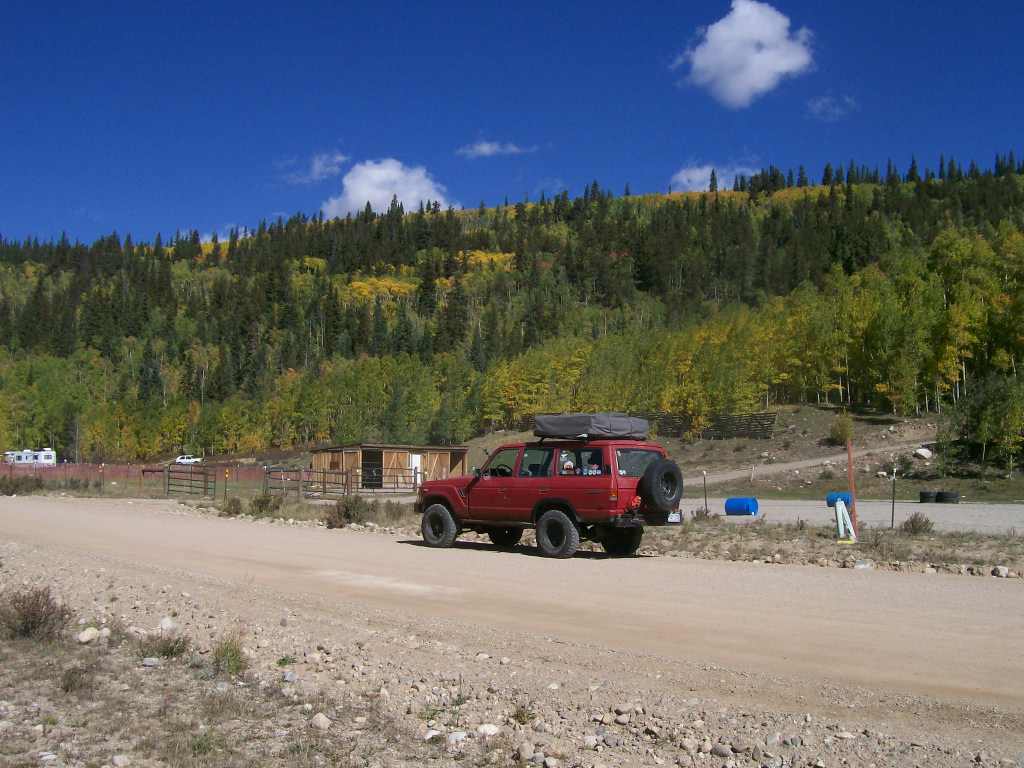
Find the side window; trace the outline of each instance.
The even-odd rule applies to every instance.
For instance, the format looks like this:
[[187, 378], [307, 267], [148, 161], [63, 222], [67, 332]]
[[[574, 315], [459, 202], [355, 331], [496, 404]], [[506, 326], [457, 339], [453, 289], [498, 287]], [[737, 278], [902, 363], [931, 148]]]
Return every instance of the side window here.
[[599, 476], [605, 473], [605, 465], [603, 461], [603, 450], [599, 448], [585, 448], [583, 449], [563, 449], [559, 450], [558, 473], [562, 475], [590, 476]]
[[550, 468], [554, 454], [554, 450], [550, 448], [528, 448], [524, 451], [519, 473], [519, 477], [547, 477], [550, 473]]
[[484, 472], [485, 475], [493, 477], [512, 477], [516, 460], [519, 450], [514, 448], [502, 450], [493, 455]]

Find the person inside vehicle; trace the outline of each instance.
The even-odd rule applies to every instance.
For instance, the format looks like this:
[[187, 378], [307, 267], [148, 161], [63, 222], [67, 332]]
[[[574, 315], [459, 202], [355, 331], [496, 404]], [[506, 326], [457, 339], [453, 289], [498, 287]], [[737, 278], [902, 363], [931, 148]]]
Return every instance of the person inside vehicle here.
[[570, 460], [568, 460], [563, 463], [561, 474], [564, 475], [575, 475], [575, 468], [574, 463]]

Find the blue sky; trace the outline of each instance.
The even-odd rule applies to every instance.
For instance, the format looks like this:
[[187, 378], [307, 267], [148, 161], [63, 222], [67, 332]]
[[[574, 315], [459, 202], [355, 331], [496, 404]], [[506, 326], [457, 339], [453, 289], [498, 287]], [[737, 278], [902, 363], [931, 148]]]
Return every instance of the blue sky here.
[[727, 178], [732, 169], [804, 165], [816, 177], [827, 160], [906, 165], [914, 152], [922, 165], [934, 165], [940, 152], [990, 165], [995, 153], [1020, 148], [1024, 101], [1018, 97], [1024, 62], [1018, 39], [1024, 14], [1020, 3], [733, 1], [692, 3], [624, 3], [407, 4], [385, 7], [366, 4], [50, 3], [13, 1], [4, 6], [0, 70], [0, 235], [8, 238], [69, 236], [86, 240], [114, 230], [141, 238], [193, 227], [206, 234], [297, 211], [337, 213], [396, 192], [409, 203], [425, 195], [468, 207], [568, 189], [574, 195], [593, 179], [619, 194], [627, 182], [635, 193], [700, 185], [712, 164]]

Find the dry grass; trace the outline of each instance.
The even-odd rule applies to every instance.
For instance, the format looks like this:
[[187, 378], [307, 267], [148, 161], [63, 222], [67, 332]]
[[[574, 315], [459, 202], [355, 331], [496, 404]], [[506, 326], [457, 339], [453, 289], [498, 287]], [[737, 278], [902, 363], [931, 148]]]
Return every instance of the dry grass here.
[[71, 618], [71, 611], [54, 599], [48, 587], [28, 588], [4, 595], [0, 604], [0, 628], [6, 636], [12, 639], [26, 639], [52, 642], [60, 639], [62, 633]]

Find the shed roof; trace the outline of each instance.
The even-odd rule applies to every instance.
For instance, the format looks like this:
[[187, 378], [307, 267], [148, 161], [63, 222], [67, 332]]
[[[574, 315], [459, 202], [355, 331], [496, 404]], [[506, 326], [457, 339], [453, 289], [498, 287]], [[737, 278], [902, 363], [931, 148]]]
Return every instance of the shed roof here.
[[313, 449], [312, 453], [329, 452], [335, 452], [343, 450], [359, 450], [363, 449], [380, 450], [434, 451], [444, 451], [452, 453], [465, 453], [469, 450], [467, 446], [457, 445], [419, 445], [397, 444], [363, 443], [349, 444], [319, 447]]

